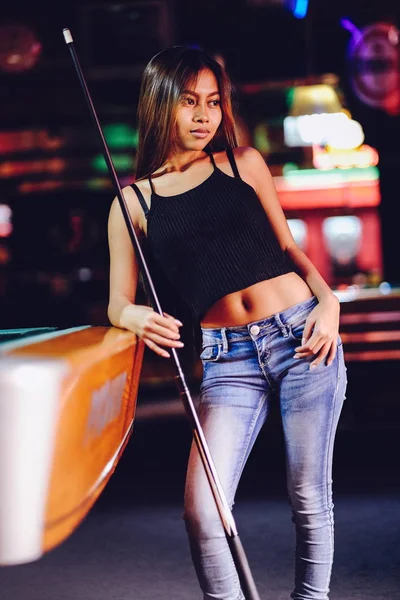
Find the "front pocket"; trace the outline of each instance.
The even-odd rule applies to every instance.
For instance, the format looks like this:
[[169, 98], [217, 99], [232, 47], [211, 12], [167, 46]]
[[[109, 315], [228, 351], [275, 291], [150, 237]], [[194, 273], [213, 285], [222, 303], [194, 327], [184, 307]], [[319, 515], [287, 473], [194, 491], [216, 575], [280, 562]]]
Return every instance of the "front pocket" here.
[[296, 339], [300, 340], [302, 339], [306, 321], [305, 317], [303, 320], [297, 323], [290, 326], [290, 332], [292, 336]]
[[200, 359], [204, 362], [217, 362], [220, 357], [222, 348], [222, 344], [215, 344], [213, 345], [204, 347], [200, 355]]
[[[290, 332], [293, 337], [297, 340], [301, 341], [303, 337], [306, 319], [304, 319], [304, 321], [298, 323], [290, 326]], [[337, 346], [338, 348], [342, 346], [342, 340], [339, 334], [337, 337]]]

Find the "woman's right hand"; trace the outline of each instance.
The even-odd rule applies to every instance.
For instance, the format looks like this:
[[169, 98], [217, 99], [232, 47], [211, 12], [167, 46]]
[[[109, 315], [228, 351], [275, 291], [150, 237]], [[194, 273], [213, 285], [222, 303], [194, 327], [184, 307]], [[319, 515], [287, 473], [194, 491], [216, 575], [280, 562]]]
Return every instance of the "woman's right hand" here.
[[149, 306], [129, 304], [123, 308], [120, 319], [121, 326], [135, 333], [153, 351], [157, 354], [163, 357], [169, 358], [171, 354], [161, 347], [166, 346], [172, 348], [182, 348], [184, 344], [180, 340], [179, 328], [183, 324], [178, 320], [164, 312], [162, 316]]

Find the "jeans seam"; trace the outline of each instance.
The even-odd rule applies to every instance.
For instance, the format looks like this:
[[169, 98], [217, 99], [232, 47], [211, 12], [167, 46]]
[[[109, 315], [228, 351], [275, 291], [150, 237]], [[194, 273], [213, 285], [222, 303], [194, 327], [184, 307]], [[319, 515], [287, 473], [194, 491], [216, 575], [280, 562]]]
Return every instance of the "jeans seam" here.
[[[250, 441], [252, 439], [252, 435], [259, 416], [260, 415], [263, 404], [268, 396], [269, 392], [265, 392], [261, 397], [250, 427], [249, 428], [248, 432], [244, 446], [244, 451], [242, 455], [240, 463], [240, 467], [237, 471], [237, 475], [235, 477], [233, 481], [233, 489], [236, 490], [242, 474], [244, 467], [245, 459]], [[232, 498], [232, 502], [230, 504], [231, 509], [234, 502], [234, 498]]]
[[[326, 500], [327, 506], [329, 501], [328, 488], [328, 480], [329, 458], [333, 442], [334, 433], [333, 432], [333, 425], [336, 405], [340, 382], [340, 359], [337, 352], [337, 363], [336, 384], [332, 407], [329, 441], [326, 448], [325, 471], [325, 488]], [[331, 562], [326, 587], [329, 587], [333, 567], [334, 545], [334, 527], [333, 510], [331, 506], [329, 508], [330, 538], [331, 556]], [[331, 496], [333, 493], [333, 488], [331, 491]]]
[[[266, 351], [266, 356], [264, 364], [263, 362], [262, 362], [258, 346], [258, 344], [253, 339], [253, 346], [255, 347], [257, 355], [258, 361], [261, 371], [270, 387], [273, 392], [276, 390], [276, 386], [275, 382], [271, 380], [266, 369], [264, 368], [268, 366], [268, 359], [269, 355]], [[265, 335], [261, 337], [264, 337], [269, 334], [263, 334]], [[256, 338], [260, 340], [260, 337]]]

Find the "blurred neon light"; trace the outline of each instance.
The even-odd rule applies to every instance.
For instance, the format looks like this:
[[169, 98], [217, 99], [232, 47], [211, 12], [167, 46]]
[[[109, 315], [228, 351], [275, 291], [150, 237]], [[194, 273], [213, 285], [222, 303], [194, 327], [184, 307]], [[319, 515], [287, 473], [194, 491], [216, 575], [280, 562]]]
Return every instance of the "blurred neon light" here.
[[282, 177], [275, 177], [274, 180], [277, 186], [282, 189], [292, 190], [309, 189], [326, 189], [353, 183], [377, 182], [379, 178], [379, 170], [375, 167], [369, 167], [365, 168], [354, 168], [346, 170], [338, 169], [333, 169], [325, 171], [316, 169], [306, 169], [289, 171]]
[[[112, 158], [115, 166], [117, 170], [132, 170], [134, 166], [134, 161], [132, 156], [123, 154], [113, 154]], [[98, 155], [93, 158], [91, 165], [93, 169], [100, 172], [107, 172], [108, 170], [105, 160], [103, 155]]]
[[[63, 128], [59, 134], [57, 135], [51, 131], [43, 129], [31, 129], [11, 131], [0, 131], [0, 155], [3, 155], [38, 150], [55, 151], [63, 147], [82, 147], [82, 143], [87, 143], [85, 130], [77, 127], [75, 128]], [[111, 149], [121, 150], [122, 149], [136, 149], [138, 144], [138, 130], [135, 128], [125, 123], [113, 123], [104, 126], [104, 133], [107, 141]]]
[[341, 26], [348, 31], [352, 35], [354, 42], [356, 42], [361, 38], [362, 34], [359, 28], [356, 27], [356, 25], [346, 18], [342, 18], [340, 21]]
[[306, 250], [307, 246], [307, 239], [308, 229], [307, 225], [305, 221], [301, 219], [288, 219], [287, 222], [294, 239], [297, 245], [304, 251]]
[[296, 18], [300, 19], [304, 18], [307, 14], [309, 0], [295, 0], [294, 6], [293, 9], [293, 14]]
[[284, 134], [285, 144], [290, 147], [310, 146], [314, 144], [323, 145], [329, 145], [339, 149], [349, 149], [356, 148], [362, 144], [364, 140], [364, 133], [362, 127], [358, 122], [353, 120], [344, 112], [337, 113], [322, 113], [297, 116], [289, 116], [284, 119]]
[[9, 161], [0, 165], [0, 178], [7, 178], [16, 177], [27, 174], [38, 173], [58, 173], [62, 171], [66, 168], [66, 161], [55, 156], [54, 158], [41, 160], [29, 161]]
[[4, 204], [0, 204], [0, 238], [10, 237], [13, 229], [12, 222], [12, 210], [8, 205]]
[[349, 264], [357, 255], [361, 247], [361, 240], [363, 229], [361, 219], [354, 215], [340, 215], [342, 216], [329, 217], [325, 219], [322, 225], [324, 240], [330, 255], [340, 264]]
[[107, 178], [92, 178], [88, 180], [83, 184], [87, 187], [87, 188], [95, 190], [108, 189], [112, 187], [112, 185], [109, 179]]
[[[46, 191], [50, 191], [63, 188], [76, 188], [80, 190], [83, 188], [93, 189], [92, 190], [112, 189], [112, 183], [109, 178], [102, 178], [85, 179], [75, 179], [36, 181], [29, 181], [21, 183], [17, 188], [19, 193], [24, 194]], [[129, 183], [133, 180], [130, 177]], [[121, 183], [123, 183], [123, 179], [121, 179]]]
[[25, 182], [21, 184], [17, 188], [19, 192], [23, 194], [27, 193], [31, 193], [45, 191], [52, 191], [61, 188], [67, 183], [63, 181], [58, 181], [48, 180], [50, 181], [32, 182]]
[[341, 169], [348, 169], [357, 168], [366, 169], [369, 167], [376, 167], [379, 161], [379, 154], [375, 149], [367, 145], [362, 145], [359, 149], [341, 150], [331, 149], [327, 150], [317, 145], [313, 145], [313, 163], [316, 168], [321, 170], [338, 168]]
[[103, 127], [104, 134], [110, 148], [113, 149], [137, 148], [138, 142], [138, 130], [125, 123], [115, 123], [111, 124], [108, 124]]
[[5, 154], [15, 152], [21, 152], [39, 149], [46, 150], [56, 150], [65, 145], [65, 140], [59, 136], [52, 136], [47, 130], [21, 130], [23, 131], [0, 132], [0, 154]]
[[327, 145], [336, 150], [351, 150], [359, 148], [363, 144], [365, 137], [364, 132], [360, 123], [352, 119], [348, 119], [341, 130], [337, 129], [330, 132], [327, 142]]
[[310, 210], [333, 208], [360, 208], [375, 207], [379, 206], [381, 200], [378, 180], [372, 181], [362, 181], [354, 183], [350, 182], [343, 182], [340, 184], [323, 187], [309, 185], [303, 188], [297, 188], [287, 185], [286, 182], [278, 182], [279, 178], [274, 178], [277, 191], [281, 205], [284, 210]]

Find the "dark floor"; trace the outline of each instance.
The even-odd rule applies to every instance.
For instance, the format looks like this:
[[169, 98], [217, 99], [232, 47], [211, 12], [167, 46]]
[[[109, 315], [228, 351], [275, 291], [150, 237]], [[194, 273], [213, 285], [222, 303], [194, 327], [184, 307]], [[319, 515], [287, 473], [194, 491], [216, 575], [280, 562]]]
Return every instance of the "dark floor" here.
[[[196, 600], [201, 598], [189, 556], [181, 514], [184, 473], [191, 434], [185, 418], [178, 416], [154, 420], [145, 418], [146, 411], [139, 412], [134, 434], [114, 476], [96, 506], [80, 527], [65, 543], [36, 563], [0, 569], [0, 600]], [[336, 552], [332, 583], [331, 600], [400, 600], [400, 491], [398, 461], [399, 430], [354, 431], [343, 427], [337, 437], [335, 466]], [[260, 436], [243, 477], [237, 498], [235, 513], [236, 522], [263, 600], [289, 600], [293, 571], [293, 531], [285, 495], [283, 452], [279, 428], [273, 419]]]

